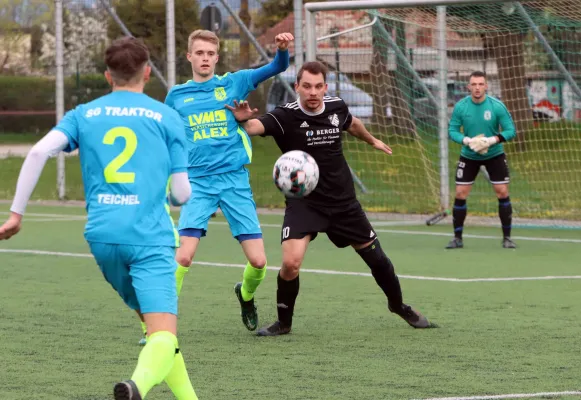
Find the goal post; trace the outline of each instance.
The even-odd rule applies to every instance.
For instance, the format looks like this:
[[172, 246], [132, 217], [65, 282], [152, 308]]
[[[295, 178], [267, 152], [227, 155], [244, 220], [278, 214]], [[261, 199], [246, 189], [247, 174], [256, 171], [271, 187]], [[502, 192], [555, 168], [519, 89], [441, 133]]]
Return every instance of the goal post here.
[[[110, 0], [92, 0], [84, 4], [70, 0], [55, 0], [55, 64], [56, 70], [55, 89], [56, 125], [63, 118], [65, 109], [65, 67], [67, 63], [65, 59], [65, 25], [63, 18], [68, 12], [69, 26], [76, 15], [80, 23], [86, 22], [85, 18], [100, 25], [102, 30], [107, 31], [106, 15], [112, 20], [126, 36], [134, 36], [116, 13]], [[173, 87], [176, 83], [175, 13], [175, 0], [164, 0], [165, 5], [166, 43], [166, 77], [153, 61], [149, 62], [153, 74], [165, 89]], [[85, 58], [90, 60], [96, 57], [94, 53], [84, 54], [83, 46], [95, 49], [99, 49], [106, 40], [83, 26], [76, 28], [84, 33], [83, 40], [78, 46], [82, 50], [77, 50], [77, 58]], [[57, 160], [57, 194], [60, 201], [67, 200], [66, 167], [64, 152], [59, 152]], [[92, 73], [95, 65], [89, 65], [86, 69]], [[78, 73], [78, 62], [76, 60]]]
[[[55, 90], [56, 125], [63, 118], [65, 109], [64, 92], [64, 54], [63, 31], [63, 0], [55, 0], [55, 65], [56, 69]], [[57, 159], [57, 191], [59, 200], [64, 200], [66, 195], [65, 164], [64, 152], [60, 152]]]
[[[325, 62], [336, 76], [355, 88], [351, 94], [345, 89], [340, 90], [348, 105], [365, 118], [371, 132], [394, 146], [394, 157], [382, 157], [349, 137], [345, 142], [345, 154], [351, 166], [368, 188], [368, 193], [360, 195], [361, 200], [368, 211], [440, 215], [449, 208], [453, 199], [456, 164], [461, 146], [448, 140], [448, 121], [455, 103], [469, 94], [466, 86], [470, 72], [481, 70], [488, 75], [489, 95], [499, 98], [511, 112], [517, 131], [517, 139], [504, 145], [511, 172], [510, 194], [515, 210], [515, 224], [581, 228], [581, 180], [574, 171], [581, 169], [581, 11], [574, 0], [526, 0], [519, 2], [492, 0], [346, 0], [305, 4], [305, 37], [306, 61], [317, 60]], [[497, 217], [497, 203], [485, 172], [475, 182], [468, 204], [470, 215]], [[368, 28], [347, 33], [334, 42], [322, 40], [338, 30], [348, 32], [355, 25], [364, 26], [375, 18], [380, 20]]]

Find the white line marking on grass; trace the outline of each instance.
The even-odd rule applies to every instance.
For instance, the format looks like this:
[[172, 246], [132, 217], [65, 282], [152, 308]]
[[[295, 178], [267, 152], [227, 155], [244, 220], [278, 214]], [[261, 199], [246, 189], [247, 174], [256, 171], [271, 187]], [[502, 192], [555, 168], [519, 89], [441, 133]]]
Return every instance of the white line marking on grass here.
[[66, 222], [75, 221], [79, 222], [80, 221], [85, 222], [86, 218], [73, 217], [67, 218], [56, 218], [58, 219], [50, 218], [29, 218], [25, 217], [23, 222]]
[[415, 220], [397, 220], [395, 221], [370, 221], [371, 225], [376, 226], [415, 226], [415, 225], [419, 226], [423, 226], [425, 225], [425, 221]]
[[[77, 217], [81, 217], [85, 219], [86, 219], [86, 216], [82, 214], [60, 214], [40, 213], [28, 213], [28, 212], [24, 214], [25, 216], [42, 217], [64, 218]], [[0, 212], [0, 214], [7, 215], [11, 214], [11, 212]]]
[[[405, 230], [375, 229], [375, 232], [384, 233], [415, 235], [440, 236], [451, 237], [451, 233], [437, 232], [411, 231]], [[512, 239], [530, 241], [544, 241], [551, 242], [574, 243], [581, 243], [581, 239], [555, 238], [536, 237], [516, 236], [512, 236]], [[464, 234], [463, 238], [487, 239], [491, 239], [500, 241], [502, 237], [498, 236], [478, 235]], [[260, 227], [277, 228], [281, 229], [281, 225], [277, 224], [268, 224], [262, 223]], [[227, 222], [210, 221], [209, 224], [218, 225], [228, 225]]]
[[581, 396], [581, 391], [565, 391], [563, 392], [549, 392], [539, 393], [517, 394], [490, 395], [481, 396], [461, 397], [452, 397], [436, 398], [422, 399], [425, 400], [483, 400], [506, 399], [524, 399], [528, 398], [551, 397], [555, 397], [568, 395], [571, 396]]
[[[451, 237], [451, 233], [437, 232], [411, 231], [405, 230], [376, 229], [373, 229], [376, 231], [374, 232], [385, 233], [415, 235], [442, 236]], [[555, 238], [536, 237], [516, 236], [512, 236], [512, 239], [530, 241], [543, 241], [552, 242], [573, 243], [577, 243], [581, 244], [581, 239]], [[500, 236], [477, 235], [463, 234], [464, 239], [465, 238], [486, 239], [501, 240]], [[261, 224], [262, 227], [272, 227], [281, 228], [281, 225], [273, 224]], [[227, 222], [210, 222], [210, 224], [227, 225]]]
[[[581, 239], [555, 238], [536, 237], [518, 236], [511, 236], [511, 238], [516, 240], [533, 241], [559, 242], [566, 243], [581, 243]], [[408, 231], [404, 230], [388, 230], [376, 229], [375, 232], [400, 234], [419, 235], [440, 236], [444, 236], [451, 237], [451, 233], [437, 232]], [[479, 235], [463, 234], [464, 239], [465, 238], [488, 239], [492, 239], [500, 241], [502, 237], [498, 236]]]
[[[514, 277], [492, 278], [454, 278], [425, 276], [405, 275], [398, 275], [400, 278], [414, 280], [439, 281], [463, 283], [472, 282], [491, 282], [514, 281], [554, 280], [564, 280], [581, 279], [581, 275], [577, 276], [552, 276], [530, 277]], [[92, 258], [93, 256], [89, 253], [51, 252], [53, 251], [19, 249], [0, 249], [0, 253], [12, 253], [38, 255], [76, 257]], [[371, 273], [314, 269], [301, 269], [301, 272], [306, 272], [318, 274], [331, 275], [358, 276], [371, 277]], [[214, 267], [245, 268], [246, 264], [218, 263], [214, 262], [194, 261], [193, 264]], [[278, 271], [280, 267], [267, 267], [268, 270]]]
[[17, 253], [21, 254], [42, 255], [55, 256], [74, 257], [91, 258], [94, 256], [89, 253], [79, 253], [61, 252], [57, 252], [38, 250], [16, 249], [0, 249], [0, 253]]
[[[383, 233], [425, 236], [433, 236], [450, 237], [451, 233], [439, 232], [411, 231], [409, 230], [382, 229], [375, 229], [376, 232]], [[581, 239], [559, 238], [536, 237], [520, 236], [512, 236], [512, 239], [527, 241], [552, 242], [581, 244]], [[78, 221], [85, 220], [87, 216], [70, 214], [54, 214], [28, 213], [24, 216], [51, 217], [57, 217], [56, 221], [66, 218], [71, 221], [74, 220], [68, 218], [79, 218]], [[484, 239], [497, 240], [501, 240], [500, 236], [480, 235], [464, 234], [464, 238]], [[281, 228], [280, 224], [261, 223], [261, 227], [274, 228]], [[228, 222], [216, 221], [210, 221], [209, 225], [228, 225]], [[0, 212], [0, 214], [8, 215], [10, 212]], [[45, 222], [49, 222], [48, 218]], [[390, 223], [385, 223], [386, 225]]]

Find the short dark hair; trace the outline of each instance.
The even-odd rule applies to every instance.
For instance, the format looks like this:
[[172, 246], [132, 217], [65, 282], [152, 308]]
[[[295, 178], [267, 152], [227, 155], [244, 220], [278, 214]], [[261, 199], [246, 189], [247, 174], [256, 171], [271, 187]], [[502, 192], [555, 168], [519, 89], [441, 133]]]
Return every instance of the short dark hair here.
[[138, 77], [144, 66], [149, 60], [149, 52], [145, 44], [139, 39], [132, 37], [124, 37], [114, 41], [106, 50], [105, 55], [105, 62], [115, 84], [122, 86], [133, 81]]
[[481, 77], [486, 79], [486, 73], [481, 71], [474, 71], [470, 74], [469, 79], [471, 79], [473, 77]]
[[307, 62], [302, 65], [297, 74], [296, 82], [299, 83], [302, 78], [303, 72], [306, 71], [314, 75], [322, 74], [325, 82], [326, 82], [326, 78], [328, 71], [327, 67], [322, 63], [315, 61]]

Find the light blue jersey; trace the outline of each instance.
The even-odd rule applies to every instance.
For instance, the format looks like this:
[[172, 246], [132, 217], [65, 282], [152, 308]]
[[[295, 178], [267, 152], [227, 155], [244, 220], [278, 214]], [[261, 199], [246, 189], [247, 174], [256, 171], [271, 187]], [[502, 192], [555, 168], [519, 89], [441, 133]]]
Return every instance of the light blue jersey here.
[[235, 101], [245, 100], [249, 93], [256, 88], [252, 78], [253, 70], [243, 70], [236, 72], [214, 77], [207, 82], [199, 83], [192, 81], [179, 85], [174, 86], [169, 92], [164, 103], [177, 110], [181, 118], [181, 127], [185, 129], [189, 156], [188, 165], [188, 173], [190, 178], [219, 174], [238, 170], [252, 161], [252, 151], [251, 142], [248, 135], [239, 125], [230, 111], [224, 108], [226, 104], [231, 105]]
[[177, 246], [176, 236], [167, 201], [168, 180], [171, 174], [186, 171], [187, 165], [186, 147], [180, 117], [174, 110], [144, 94], [124, 91], [116, 91], [89, 103], [81, 105], [66, 114], [54, 129], [63, 133], [68, 137], [69, 145], [65, 151], [79, 150], [88, 219], [85, 230], [85, 237], [88, 242], [145, 246]]
[[165, 103], [179, 112], [181, 119], [181, 127], [187, 140], [188, 150], [188, 173], [192, 189], [192, 194], [188, 202], [181, 208], [179, 228], [181, 236], [201, 237], [205, 235], [210, 217], [219, 207], [224, 213], [234, 236], [240, 241], [261, 238], [261, 231], [251, 190], [248, 171], [243, 167], [252, 161], [252, 151], [251, 142], [247, 134], [239, 125], [230, 111], [224, 105], [232, 105], [234, 100], [241, 101], [262, 82], [287, 69], [289, 62], [289, 50], [277, 50], [275, 57], [271, 62], [257, 69], [240, 71], [219, 76], [214, 76], [208, 81], [201, 83], [190, 81], [181, 85], [174, 86], [167, 95]]

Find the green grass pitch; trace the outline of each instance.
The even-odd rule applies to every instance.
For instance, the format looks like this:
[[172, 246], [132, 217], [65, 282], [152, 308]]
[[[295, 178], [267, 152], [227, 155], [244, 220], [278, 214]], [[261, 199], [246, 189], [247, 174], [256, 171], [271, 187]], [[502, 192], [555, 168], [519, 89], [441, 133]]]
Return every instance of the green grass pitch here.
[[[581, 209], [577, 200], [581, 197], [581, 183], [577, 171], [581, 171], [581, 140], [581, 128], [579, 124], [565, 123], [543, 124], [527, 132], [527, 151], [517, 152], [514, 143], [506, 145], [511, 174], [510, 192], [516, 217], [543, 219], [566, 219], [572, 222], [581, 220]], [[419, 131], [422, 143], [386, 133], [372, 132], [394, 148], [394, 154], [388, 157], [377, 152], [364, 143], [346, 135], [344, 139], [344, 148], [347, 160], [369, 191], [365, 194], [358, 190], [359, 199], [366, 210], [381, 212], [416, 213], [436, 213], [439, 209], [439, 180], [438, 135], [432, 131]], [[272, 138], [252, 138], [254, 158], [248, 167], [255, 200], [259, 207], [284, 207], [283, 197], [272, 183], [272, 166], [281, 153]], [[496, 216], [498, 206], [489, 182], [480, 174], [469, 197], [469, 214]], [[0, 199], [12, 198], [17, 178], [23, 159], [16, 157], [0, 160], [2, 175], [0, 182]], [[83, 200], [84, 196], [78, 157], [71, 157], [66, 159], [66, 198]], [[39, 199], [58, 199], [56, 185], [56, 160], [50, 159], [33, 197]], [[450, 193], [454, 194], [454, 177], [460, 146], [450, 142], [449, 147]], [[0, 134], [0, 143], [9, 144], [19, 141], [36, 142], [40, 136], [32, 134]], [[420, 154], [427, 158], [422, 161]]]
[[[393, 261], [401, 278], [405, 299], [440, 325], [439, 329], [416, 331], [387, 311], [386, 302], [358, 255], [350, 249], [336, 250], [323, 235], [313, 242], [305, 260], [292, 335], [276, 338], [258, 338], [243, 328], [233, 287], [242, 275], [243, 255], [221, 216], [212, 220], [207, 238], [203, 239], [195, 264], [186, 278], [180, 302], [179, 338], [193, 383], [201, 400], [412, 399], [581, 391], [581, 321], [578, 310], [581, 302], [581, 238], [578, 231], [515, 230], [516, 251], [501, 249], [499, 229], [466, 227], [465, 250], [444, 251], [451, 230], [449, 226], [376, 226], [382, 245]], [[0, 400], [43, 399], [110, 399], [113, 382], [130, 377], [139, 353], [140, 328], [137, 320], [103, 279], [83, 239], [84, 209], [77, 207], [54, 207], [31, 205], [21, 234], [0, 245]], [[276, 270], [270, 270], [256, 296], [262, 325], [275, 319]], [[261, 216], [270, 267], [279, 265], [281, 257], [279, 241], [280, 215]], [[153, 390], [148, 399], [171, 399], [171, 393], [162, 385]], [[0, 218], [8, 216], [8, 204], [0, 204]], [[579, 399], [578, 395], [555, 395], [554, 399]], [[307, 270], [336, 271], [332, 275]], [[537, 279], [546, 276], [575, 278]], [[429, 278], [456, 278], [434, 281]]]

